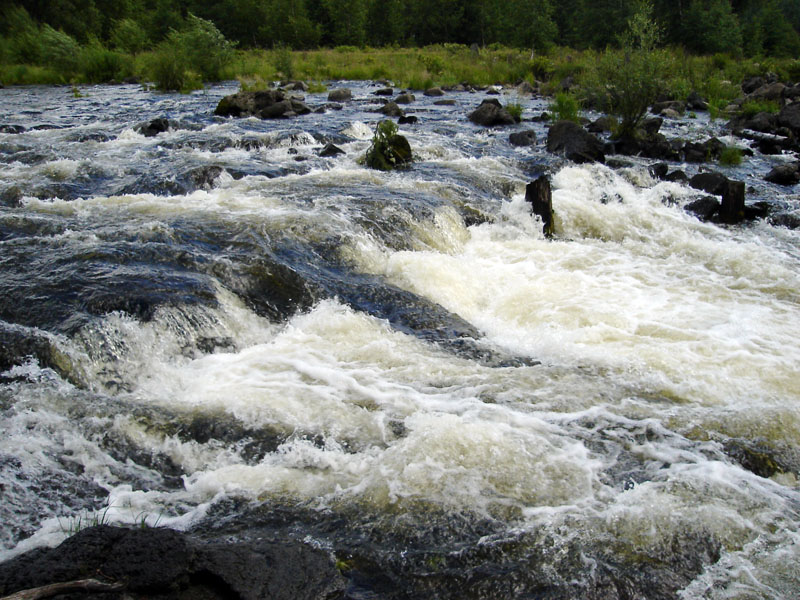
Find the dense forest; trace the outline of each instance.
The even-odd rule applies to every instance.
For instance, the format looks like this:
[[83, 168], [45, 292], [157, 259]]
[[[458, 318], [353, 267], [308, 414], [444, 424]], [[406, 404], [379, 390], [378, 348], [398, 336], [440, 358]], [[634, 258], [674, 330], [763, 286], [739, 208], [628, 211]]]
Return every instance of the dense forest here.
[[[295, 49], [341, 46], [420, 46], [450, 43], [486, 46], [493, 44], [542, 50], [554, 45], [583, 49], [616, 46], [619, 34], [641, 0], [107, 0], [22, 0], [7, 4], [0, 22], [0, 32], [6, 40], [5, 54], [14, 54], [17, 47], [7, 41], [24, 33], [31, 21], [52, 34], [65, 34], [81, 44], [95, 43], [132, 53], [151, 48], [173, 32], [184, 28], [191, 14], [213, 23], [224, 36], [242, 49], [284, 47]], [[733, 55], [790, 57], [800, 55], [800, 0], [653, 0], [654, 18], [662, 29], [661, 44], [683, 47], [696, 54], [728, 53]], [[6, 60], [25, 61], [26, 56], [5, 56]]]

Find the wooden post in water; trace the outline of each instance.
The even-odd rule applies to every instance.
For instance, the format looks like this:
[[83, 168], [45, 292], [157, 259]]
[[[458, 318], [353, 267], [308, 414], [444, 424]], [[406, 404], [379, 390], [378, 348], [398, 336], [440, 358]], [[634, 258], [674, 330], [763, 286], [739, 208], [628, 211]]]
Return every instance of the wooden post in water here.
[[745, 186], [744, 182], [728, 180], [723, 190], [722, 197], [722, 202], [720, 212], [720, 216], [722, 221], [727, 224], [734, 224], [743, 220], [745, 215]]
[[546, 175], [542, 175], [526, 186], [526, 192], [525, 199], [532, 204], [533, 213], [541, 217], [543, 224], [543, 233], [548, 238], [553, 237], [554, 221], [554, 214], [552, 206], [552, 198], [551, 187], [549, 179]]

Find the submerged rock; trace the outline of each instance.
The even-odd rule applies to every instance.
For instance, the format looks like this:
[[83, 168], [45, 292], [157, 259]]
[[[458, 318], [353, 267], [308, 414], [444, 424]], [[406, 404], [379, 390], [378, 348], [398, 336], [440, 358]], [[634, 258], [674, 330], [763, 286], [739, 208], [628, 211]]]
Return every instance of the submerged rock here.
[[158, 118], [146, 123], [141, 123], [135, 127], [135, 131], [147, 137], [153, 137], [161, 133], [168, 131], [170, 124], [167, 118]]
[[509, 142], [514, 146], [532, 146], [536, 144], [537, 140], [536, 134], [534, 130], [527, 130], [525, 131], [512, 133], [509, 137]]

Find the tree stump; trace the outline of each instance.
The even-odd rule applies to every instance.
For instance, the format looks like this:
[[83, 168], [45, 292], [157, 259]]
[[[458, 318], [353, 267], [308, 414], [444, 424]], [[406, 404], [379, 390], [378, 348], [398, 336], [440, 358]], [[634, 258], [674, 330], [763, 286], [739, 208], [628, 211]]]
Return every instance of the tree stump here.
[[526, 201], [531, 203], [534, 214], [538, 215], [543, 220], [543, 233], [548, 238], [553, 237], [554, 223], [554, 214], [552, 206], [552, 195], [550, 181], [546, 175], [542, 175], [537, 179], [526, 186], [526, 193], [525, 197]]

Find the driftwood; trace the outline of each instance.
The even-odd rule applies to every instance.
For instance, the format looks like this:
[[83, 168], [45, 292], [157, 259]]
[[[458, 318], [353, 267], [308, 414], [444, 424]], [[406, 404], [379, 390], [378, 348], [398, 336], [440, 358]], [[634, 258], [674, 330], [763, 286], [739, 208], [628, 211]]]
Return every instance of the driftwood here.
[[70, 592], [78, 592], [93, 593], [110, 592], [122, 590], [125, 586], [120, 583], [107, 583], [94, 579], [82, 579], [52, 584], [20, 591], [4, 597], [0, 600], [38, 600], [52, 597], [59, 594]]

